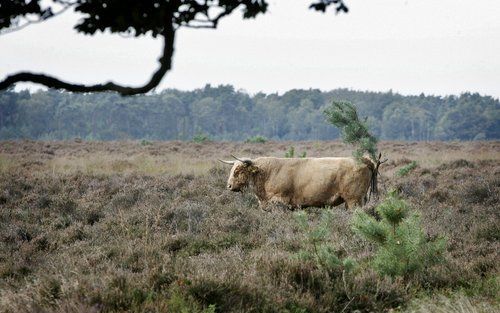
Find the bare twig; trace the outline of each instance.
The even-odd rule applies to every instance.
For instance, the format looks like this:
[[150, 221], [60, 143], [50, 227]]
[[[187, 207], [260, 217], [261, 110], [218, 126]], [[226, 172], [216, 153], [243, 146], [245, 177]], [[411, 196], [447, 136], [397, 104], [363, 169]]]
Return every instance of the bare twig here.
[[356, 297], [354, 297], [351, 299], [350, 300], [343, 309], [340, 313], [343, 313], [348, 307], [354, 299]]
[[342, 272], [342, 278], [343, 282], [344, 290], [348, 299], [349, 299], [351, 302], [353, 298], [351, 298], [351, 297], [348, 290], [347, 283], [345, 277], [345, 269], [343, 269]]
[[214, 29], [217, 28], [213, 25], [194, 25], [186, 24], [182, 24], [182, 27], [197, 29]]

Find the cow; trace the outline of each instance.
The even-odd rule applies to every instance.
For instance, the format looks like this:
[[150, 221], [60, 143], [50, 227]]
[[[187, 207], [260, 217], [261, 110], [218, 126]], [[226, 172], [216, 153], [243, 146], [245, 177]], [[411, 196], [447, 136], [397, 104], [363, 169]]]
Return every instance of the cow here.
[[261, 157], [254, 159], [242, 159], [232, 156], [236, 161], [230, 161], [218, 160], [224, 163], [233, 165], [227, 183], [227, 189], [237, 192], [250, 184], [259, 202], [259, 206], [264, 209], [269, 203], [281, 203], [293, 208], [332, 206], [337, 206], [345, 202], [347, 208], [351, 208], [364, 205], [369, 186], [372, 186], [372, 191], [376, 192], [376, 177], [380, 161], [374, 161], [366, 155], [359, 159], [348, 157], [300, 158]]

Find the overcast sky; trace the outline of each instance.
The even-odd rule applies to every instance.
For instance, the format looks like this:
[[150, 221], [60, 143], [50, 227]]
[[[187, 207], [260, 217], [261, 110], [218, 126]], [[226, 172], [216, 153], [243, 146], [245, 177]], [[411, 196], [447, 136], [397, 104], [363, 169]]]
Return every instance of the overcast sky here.
[[[467, 91], [500, 97], [500, 0], [346, 0], [351, 12], [335, 15], [333, 8], [323, 14], [306, 9], [313, 0], [270, 0], [269, 12], [252, 20], [243, 20], [239, 12], [221, 21], [218, 30], [183, 29], [178, 32], [172, 70], [157, 89], [174, 88], [189, 90], [207, 85], [229, 84], [252, 93], [261, 91], [281, 93], [293, 88], [318, 88], [324, 90], [347, 88], [359, 90], [386, 91], [390, 89], [405, 94], [430, 94], [439, 95], [458, 94]], [[68, 12], [45, 23], [30, 26], [24, 30], [0, 36], [0, 79], [15, 71], [28, 70], [52, 74], [62, 79], [76, 82], [97, 83], [111, 79], [122, 84], [139, 85], [147, 81], [156, 67], [162, 44], [160, 40], [148, 39], [124, 39], [117, 35], [84, 36], [75, 32], [72, 28], [78, 16]]]

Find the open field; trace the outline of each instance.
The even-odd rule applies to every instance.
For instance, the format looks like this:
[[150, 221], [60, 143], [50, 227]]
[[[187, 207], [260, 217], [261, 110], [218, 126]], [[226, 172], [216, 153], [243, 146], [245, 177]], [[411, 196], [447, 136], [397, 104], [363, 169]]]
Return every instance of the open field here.
[[[500, 142], [382, 142], [378, 147], [389, 160], [381, 169], [381, 191], [395, 189], [420, 213], [428, 238], [444, 235], [447, 239], [446, 262], [412, 277], [392, 279], [378, 275], [368, 264], [375, 248], [352, 232], [350, 224], [353, 213], [342, 206], [333, 208], [334, 221], [328, 240], [338, 255], [354, 259], [358, 265], [352, 273], [328, 273], [313, 263], [300, 261], [294, 256], [307, 244], [292, 211], [277, 208], [269, 212], [261, 211], [250, 192], [232, 193], [225, 189], [229, 168], [217, 162], [218, 157], [228, 159], [230, 154], [241, 156], [282, 156], [293, 145], [297, 156], [306, 151], [308, 157], [331, 156], [348, 156], [352, 153], [340, 142], [270, 142], [259, 144], [221, 142], [203, 143], [130, 141], [118, 142], [84, 142], [76, 140], [61, 142], [0, 142], [0, 312], [345, 312], [380, 312], [392, 310], [406, 312], [496, 312], [500, 309]], [[323, 209], [307, 209], [311, 225], [317, 224]], [[398, 171], [412, 161], [417, 161], [417, 167], [406, 175], [397, 175]], [[373, 200], [363, 209], [373, 214]]]

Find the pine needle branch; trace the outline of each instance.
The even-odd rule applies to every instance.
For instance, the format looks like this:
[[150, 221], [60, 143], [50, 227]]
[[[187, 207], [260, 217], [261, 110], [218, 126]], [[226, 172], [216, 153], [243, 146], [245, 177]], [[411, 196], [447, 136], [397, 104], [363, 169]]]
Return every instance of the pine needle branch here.
[[327, 117], [328, 121], [340, 129], [344, 143], [355, 145], [356, 149], [353, 156], [360, 158], [364, 153], [368, 153], [372, 158], [373, 160], [377, 160], [377, 146], [378, 139], [369, 132], [369, 130], [366, 119], [362, 122], [359, 118], [356, 107], [352, 103], [344, 101], [333, 101], [331, 107], [326, 109], [324, 113]]

